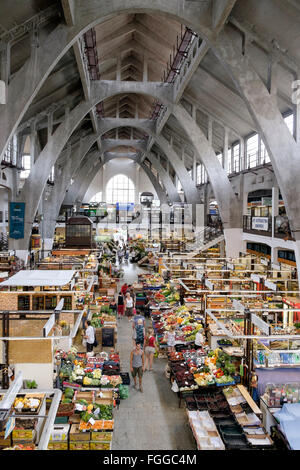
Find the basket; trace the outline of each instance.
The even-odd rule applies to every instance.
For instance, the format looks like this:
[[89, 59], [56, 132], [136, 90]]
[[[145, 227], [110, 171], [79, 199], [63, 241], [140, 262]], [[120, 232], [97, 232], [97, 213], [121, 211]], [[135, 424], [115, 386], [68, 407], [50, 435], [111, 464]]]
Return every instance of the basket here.
[[[60, 404], [56, 415], [58, 417], [68, 417], [73, 415], [74, 413], [75, 408], [75, 404], [73, 403], [69, 404]], [[68, 409], [63, 409], [66, 408]]]

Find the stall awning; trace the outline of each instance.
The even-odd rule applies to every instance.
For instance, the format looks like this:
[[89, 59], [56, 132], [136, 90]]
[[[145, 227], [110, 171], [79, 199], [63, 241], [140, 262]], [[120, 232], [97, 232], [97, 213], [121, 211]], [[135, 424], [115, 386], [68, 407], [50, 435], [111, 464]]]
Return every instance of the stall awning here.
[[0, 283], [0, 287], [11, 286], [63, 286], [69, 283], [77, 271], [73, 270], [22, 270], [17, 273], [5, 281]]

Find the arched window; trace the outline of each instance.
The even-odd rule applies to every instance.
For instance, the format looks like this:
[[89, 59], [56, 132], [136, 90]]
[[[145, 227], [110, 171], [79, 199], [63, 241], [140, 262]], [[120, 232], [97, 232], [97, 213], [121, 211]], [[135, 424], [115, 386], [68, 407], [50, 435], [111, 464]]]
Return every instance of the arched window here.
[[98, 203], [102, 202], [102, 191], [101, 191], [97, 193], [91, 198], [90, 203], [94, 203], [92, 202]]
[[108, 203], [112, 203], [114, 204], [118, 202], [124, 203], [133, 202], [135, 201], [135, 188], [134, 184], [131, 179], [126, 176], [127, 175], [119, 174], [110, 179], [106, 187], [106, 198]]

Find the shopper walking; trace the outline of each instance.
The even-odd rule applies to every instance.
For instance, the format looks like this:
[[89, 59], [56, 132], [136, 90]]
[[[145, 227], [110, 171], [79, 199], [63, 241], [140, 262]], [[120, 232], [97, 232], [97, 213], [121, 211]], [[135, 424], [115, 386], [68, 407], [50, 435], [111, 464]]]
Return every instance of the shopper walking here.
[[124, 253], [123, 249], [120, 247], [117, 251], [118, 260], [120, 265], [122, 264]]
[[147, 334], [145, 338], [145, 371], [150, 370], [148, 371], [153, 371], [153, 367], [152, 369], [154, 355], [157, 347], [156, 339], [154, 335], [154, 331], [152, 328], [148, 328]]
[[125, 314], [128, 318], [129, 322], [131, 320], [133, 315], [134, 301], [129, 292], [127, 292], [125, 298], [124, 307], [125, 305]]
[[124, 283], [121, 288], [121, 292], [123, 295], [124, 297], [127, 291], [128, 287], [127, 283]]
[[134, 322], [133, 320], [133, 337], [132, 335], [133, 343], [134, 347], [135, 345], [136, 344], [141, 344], [142, 349], [144, 347], [145, 333], [145, 329], [144, 322], [142, 318], [139, 318], [137, 322]]
[[143, 394], [142, 380], [144, 369], [144, 353], [139, 343], [137, 343], [130, 356], [130, 368], [132, 376], [134, 380], [134, 388], [137, 389], [137, 375], [139, 378], [139, 389]]
[[118, 314], [118, 319], [120, 319], [124, 314], [124, 297], [121, 291], [120, 290], [118, 297], [118, 306], [117, 310]]
[[86, 333], [84, 337], [85, 338], [87, 342], [86, 347], [87, 345], [87, 352], [93, 352], [93, 349], [95, 341], [95, 333], [94, 329], [91, 325], [91, 323], [88, 319], [88, 321], [86, 321], [87, 326]]

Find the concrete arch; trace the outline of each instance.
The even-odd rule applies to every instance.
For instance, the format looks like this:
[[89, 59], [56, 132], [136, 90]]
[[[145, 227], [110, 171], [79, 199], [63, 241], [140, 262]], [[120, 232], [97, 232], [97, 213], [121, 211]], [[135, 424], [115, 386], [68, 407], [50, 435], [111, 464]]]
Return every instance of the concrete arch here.
[[188, 2], [184, 0], [150, 0], [132, 0], [128, 3], [121, 0], [103, 0], [100, 7], [99, 1], [91, 0], [75, 0], [72, 4], [74, 11], [73, 26], [61, 24], [50, 33], [43, 43], [33, 50], [31, 57], [15, 75], [8, 86], [7, 97], [8, 104], [3, 109], [4, 113], [0, 113], [0, 153], [1, 159], [10, 139], [16, 131], [18, 125], [47, 78], [59, 61], [72, 45], [89, 29], [106, 20], [108, 16], [124, 13], [160, 13], [167, 15], [200, 32], [208, 39], [214, 36], [211, 27], [211, 14], [210, 5], [200, 2]]
[[[70, 155], [70, 147], [66, 156], [67, 165], [58, 173], [58, 179], [48, 199], [44, 203], [44, 220], [45, 250], [51, 250], [53, 242], [55, 227], [60, 208], [64, 200], [67, 192], [66, 204], [73, 204], [78, 200], [82, 200], [91, 180], [103, 165], [105, 161], [101, 161], [99, 157], [99, 152], [95, 151], [90, 153], [85, 156], [82, 162], [82, 166], [76, 170], [72, 165], [72, 159], [68, 158]], [[142, 166], [152, 183], [162, 203], [167, 203], [168, 201], [165, 193], [150, 170], [144, 163]], [[73, 184], [70, 186], [71, 171], [74, 178]], [[87, 187], [87, 181], [89, 182]], [[163, 176], [162, 181], [164, 182]]]

